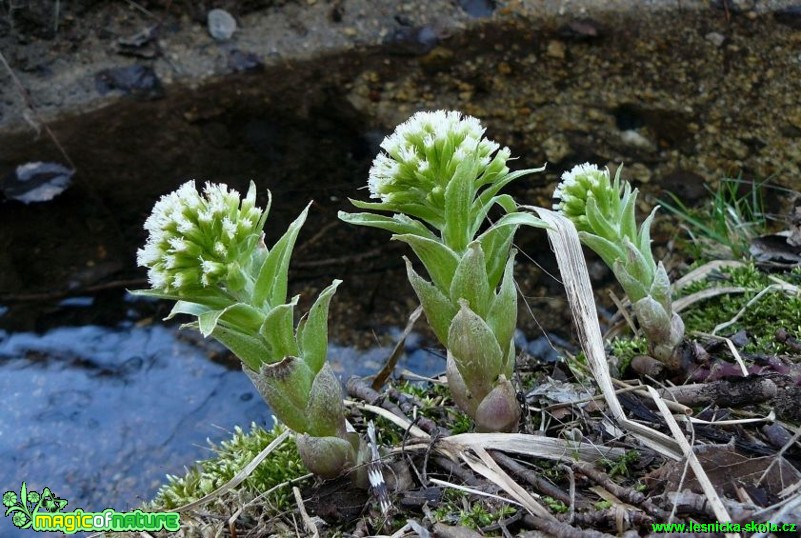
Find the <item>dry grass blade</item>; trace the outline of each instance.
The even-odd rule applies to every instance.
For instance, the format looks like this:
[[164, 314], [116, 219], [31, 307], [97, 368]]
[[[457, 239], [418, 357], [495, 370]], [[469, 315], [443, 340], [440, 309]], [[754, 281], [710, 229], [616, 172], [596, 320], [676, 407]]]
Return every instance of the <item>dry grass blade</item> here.
[[191, 510], [200, 506], [211, 500], [218, 498], [244, 481], [263, 460], [283, 443], [291, 434], [290, 430], [286, 430], [277, 437], [266, 447], [247, 465], [230, 480], [219, 488], [214, 491], [195, 501], [175, 509], [172, 511], [179, 512], [183, 512]]
[[[797, 287], [780, 280], [776, 283], [772, 284], [763, 289], [748, 302], [733, 318], [726, 322], [717, 325], [712, 332], [713, 335], [737, 322], [740, 318], [751, 306], [767, 294], [773, 291], [778, 290], [791, 295], [797, 295], [799, 292]], [[778, 280], [774, 277], [770, 280]]]
[[[724, 341], [727, 345], [727, 347], [735, 360], [739, 366], [743, 376], [748, 377], [749, 373], [748, 369], [742, 357], [733, 342], [730, 338], [723, 337], [716, 335], [714, 332], [710, 334], [706, 333], [697, 333], [698, 335]], [[717, 330], [716, 326], [715, 330]]]
[[667, 457], [677, 460], [681, 459], [681, 451], [676, 440], [662, 433], [630, 420], [626, 416], [616, 394], [608, 368], [607, 360], [597, 315], [591, 284], [577, 231], [570, 220], [557, 213], [547, 209], [533, 206], [522, 206], [526, 209], [534, 211], [548, 224], [547, 233], [556, 257], [580, 342], [595, 380], [602, 392], [613, 416], [627, 431], [636, 437], [646, 446]]
[[457, 484], [434, 478], [430, 478], [429, 481], [434, 484], [445, 487], [476, 495], [494, 499], [511, 504], [520, 505], [518, 502], [513, 500], [473, 488]]
[[673, 290], [679, 290], [690, 284], [705, 279], [711, 272], [718, 271], [723, 268], [730, 268], [745, 267], [744, 263], [738, 261], [728, 260], [716, 260], [707, 263], [691, 271], [678, 280], [673, 283]]
[[705, 494], [719, 522], [731, 522], [732, 520], [722, 501], [718, 495], [714, 485], [710, 481], [700, 462], [693, 451], [691, 446], [684, 435], [675, 419], [665, 404], [658, 392], [652, 387], [646, 387], [667, 423], [676, 441], [681, 448], [686, 458]]
[[522, 506], [533, 515], [540, 518], [551, 521], [555, 521], [555, 517], [544, 507], [537, 502], [530, 493], [518, 484], [504, 471], [500, 467], [482, 447], [476, 447], [472, 450], [478, 455], [478, 459], [470, 453], [464, 452], [461, 453], [462, 458], [472, 469], [497, 485], [513, 497]]
[[736, 293], [744, 293], [749, 290], [747, 288], [739, 287], [712, 287], [700, 291], [677, 299], [672, 302], [672, 307], [675, 312], [680, 312], [695, 303], [721, 295], [724, 295]]
[[383, 408], [369, 404], [349, 400], [345, 400], [345, 405], [349, 407], [354, 407], [361, 410], [367, 411], [380, 416], [395, 424], [404, 430], [408, 430], [412, 436], [428, 440], [431, 436], [426, 432], [411, 422]]
[[386, 383], [387, 379], [391, 376], [400, 357], [403, 353], [404, 344], [406, 339], [413, 329], [414, 325], [419, 318], [423, 311], [422, 306], [418, 306], [410, 315], [408, 319], [407, 324], [400, 337], [394, 347], [386, 363], [378, 373], [372, 383], [372, 388], [377, 391]]
[[314, 538], [319, 538], [319, 532], [315, 523], [309, 516], [299, 490], [297, 487], [293, 487], [292, 490], [296, 503], [305, 527], [309, 534], [308, 535]]
[[439, 444], [448, 445], [463, 450], [482, 448], [559, 461], [569, 459], [592, 462], [602, 459], [615, 459], [621, 457], [625, 454], [625, 450], [620, 448], [595, 446], [588, 444], [581, 444], [570, 440], [516, 433], [468, 433], [450, 436], [441, 440]]

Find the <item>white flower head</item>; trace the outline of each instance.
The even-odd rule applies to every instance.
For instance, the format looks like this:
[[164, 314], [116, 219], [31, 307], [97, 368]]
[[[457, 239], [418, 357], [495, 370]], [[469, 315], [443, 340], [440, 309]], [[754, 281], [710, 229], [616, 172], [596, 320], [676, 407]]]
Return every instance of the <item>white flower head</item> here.
[[572, 220], [578, 229], [588, 231], [592, 229], [587, 218], [588, 204], [593, 205], [595, 213], [612, 223], [619, 221], [622, 208], [621, 197], [627, 197], [631, 187], [627, 183], [625, 189], [621, 188], [620, 177], [620, 167], [613, 181], [607, 168], [599, 169], [595, 164], [585, 163], [576, 166], [563, 174], [559, 183], [553, 193], [554, 203], [554, 209], [560, 211]]
[[375, 159], [369, 173], [368, 186], [371, 198], [379, 198], [383, 202], [392, 202], [395, 194], [404, 193], [403, 199], [408, 199], [407, 193], [413, 191], [425, 197], [427, 193], [441, 193], [454, 175], [459, 164], [466, 159], [475, 158], [478, 166], [476, 181], [480, 178], [497, 177], [509, 171], [505, 166], [509, 151], [498, 151], [500, 147], [496, 142], [483, 138], [485, 130], [478, 119], [453, 111], [438, 110], [433, 112], [419, 112], [397, 127], [381, 144], [383, 151]]
[[265, 216], [263, 210], [255, 206], [255, 186], [252, 182], [245, 198], [241, 200], [238, 192], [222, 184], [206, 183], [202, 194], [197, 191], [194, 181], [188, 181], [175, 191], [162, 197], [155, 205], [144, 226], [149, 233], [146, 243], [137, 253], [138, 265], [148, 268], [148, 280], [153, 289], [180, 295], [189, 294], [194, 290], [211, 285], [224, 285], [231, 266], [236, 263], [240, 267], [248, 267], [261, 236]]

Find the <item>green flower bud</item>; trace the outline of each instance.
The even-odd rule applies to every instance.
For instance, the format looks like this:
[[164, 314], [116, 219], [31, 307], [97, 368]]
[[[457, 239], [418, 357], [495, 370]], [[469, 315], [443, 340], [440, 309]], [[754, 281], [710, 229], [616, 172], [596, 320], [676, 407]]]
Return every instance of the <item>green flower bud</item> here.
[[505, 376], [501, 374], [491, 392], [485, 396], [476, 409], [475, 420], [479, 432], [509, 432], [516, 431], [521, 414], [520, 404], [517, 400], [516, 391], [510, 382]]
[[670, 282], [663, 266], [655, 262], [650, 245], [650, 228], [656, 210], [645, 219], [638, 232], [635, 217], [635, 205], [638, 192], [627, 183], [620, 180], [621, 166], [612, 182], [608, 170], [599, 170], [597, 166], [585, 163], [564, 174], [554, 193], [554, 209], [559, 210], [573, 222], [583, 243], [597, 253], [612, 270], [633, 305], [634, 311], [647, 338], [653, 355], [664, 362], [673, 362], [673, 351], [683, 338], [683, 322], [672, 310]]
[[381, 144], [383, 151], [375, 159], [369, 173], [368, 186], [371, 198], [379, 198], [383, 202], [403, 204], [414, 203], [429, 205], [440, 209], [444, 208], [444, 195], [447, 185], [454, 176], [460, 163], [468, 159], [476, 160], [478, 167], [474, 181], [489, 179], [509, 172], [506, 163], [510, 156], [508, 148], [499, 149], [499, 144], [483, 137], [485, 129], [477, 118], [462, 115], [457, 111], [440, 111], [433, 112], [419, 112], [397, 127]]
[[310, 471], [324, 478], [331, 479], [338, 477], [342, 472], [356, 464], [357, 452], [352, 443], [339, 437], [316, 437], [305, 434], [299, 434], [296, 439], [299, 455], [306, 466]]
[[150, 233], [145, 246], [137, 252], [138, 266], [148, 267], [148, 280], [154, 290], [180, 296], [190, 296], [199, 289], [217, 285], [237, 292], [245, 287], [246, 280], [245, 272], [251, 268], [254, 254], [262, 235], [265, 213], [255, 206], [255, 186], [252, 182], [245, 199], [241, 200], [238, 192], [221, 184], [206, 183], [202, 196], [196, 189], [194, 181], [189, 181], [173, 192], [162, 197], [156, 204], [144, 227]]

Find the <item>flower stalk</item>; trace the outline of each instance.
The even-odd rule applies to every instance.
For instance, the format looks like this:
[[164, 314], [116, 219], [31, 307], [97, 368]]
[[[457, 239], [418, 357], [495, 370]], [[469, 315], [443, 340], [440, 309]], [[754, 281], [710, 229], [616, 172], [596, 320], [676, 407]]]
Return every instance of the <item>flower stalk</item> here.
[[554, 193], [554, 209], [560, 211], [574, 223], [584, 244], [598, 254], [611, 269], [633, 305], [633, 310], [648, 341], [651, 354], [674, 370], [678, 365], [675, 351], [684, 338], [684, 325], [679, 315], [672, 310], [670, 281], [662, 262], [656, 262], [651, 251], [650, 227], [658, 207], [654, 209], [637, 230], [635, 208], [638, 191], [620, 177], [622, 166], [618, 168], [613, 181], [607, 169], [601, 170], [596, 166], [585, 163], [564, 174]]
[[263, 230], [269, 211], [255, 207], [256, 191], [252, 181], [245, 197], [223, 185], [207, 183], [201, 195], [192, 180], [158, 201], [144, 226], [149, 233], [145, 246], [137, 252], [138, 265], [148, 268], [149, 290], [140, 290], [135, 293], [177, 301], [167, 319], [179, 314], [193, 315], [197, 320], [182, 326], [198, 329], [205, 337], [214, 337], [241, 359], [245, 372], [279, 419], [298, 434], [296, 440], [302, 460], [312, 472], [329, 479], [356, 465], [360, 450], [358, 434], [347, 432], [341, 386], [326, 360], [328, 345], [327, 321], [330, 302], [341, 280], [336, 280], [322, 291], [308, 312], [295, 325], [294, 312], [299, 296], [287, 300], [288, 268], [295, 242], [308, 213], [308, 205], [269, 250], [265, 244]]
[[[477, 119], [452, 111], [419, 112], [398, 127], [381, 144], [382, 151], [375, 159], [369, 174], [368, 189], [375, 202], [351, 201], [355, 207], [368, 211], [357, 213], [340, 212], [339, 217], [347, 223], [383, 229], [393, 233], [392, 239], [406, 242], [423, 264], [430, 280], [420, 276], [406, 258], [408, 278], [422, 305], [428, 321], [438, 339], [448, 350], [447, 374], [452, 395], [457, 404], [475, 420], [478, 431], [511, 431], [517, 427], [520, 410], [511, 380], [515, 355], [512, 338], [517, 319], [517, 299], [513, 276], [514, 254], [512, 244], [514, 233], [521, 224], [544, 228], [544, 223], [532, 215], [518, 211], [517, 205], [509, 195], [499, 194], [500, 190], [514, 180], [544, 168], [511, 172], [506, 164], [511, 155], [510, 150], [484, 137], [485, 129]], [[481, 232], [489, 212], [496, 205], [503, 214], [490, 228]], [[390, 212], [390, 217], [376, 212]]]

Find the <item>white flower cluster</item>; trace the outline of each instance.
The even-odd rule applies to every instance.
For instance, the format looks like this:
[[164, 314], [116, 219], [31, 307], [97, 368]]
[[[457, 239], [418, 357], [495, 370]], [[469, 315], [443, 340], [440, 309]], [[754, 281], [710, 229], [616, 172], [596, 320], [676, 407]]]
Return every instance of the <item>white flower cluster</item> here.
[[599, 187], [610, 186], [609, 173], [607, 169], [601, 170], [596, 165], [587, 163], [577, 165], [569, 171], [563, 173], [561, 177], [561, 181], [557, 186], [553, 194], [554, 201], [553, 210], [564, 210], [573, 201], [580, 200], [583, 205], [589, 193]]
[[245, 198], [241, 200], [238, 192], [221, 184], [206, 183], [202, 196], [198, 192], [193, 181], [189, 181], [173, 192], [162, 197], [155, 205], [144, 226], [149, 233], [145, 246], [137, 252], [138, 266], [148, 267], [148, 277], [151, 287], [168, 293], [185, 292], [219, 283], [225, 280], [233, 270], [245, 268], [260, 238], [263, 225], [263, 211], [255, 206], [255, 186], [252, 182]]
[[498, 163], [492, 169], [499, 174], [505, 171], [505, 162], [511, 156], [508, 148], [501, 149], [499, 144], [483, 137], [485, 130], [478, 119], [470, 116], [462, 116], [460, 112], [439, 110], [434, 112], [418, 112], [405, 122], [399, 125], [391, 135], [385, 138], [380, 147], [385, 150], [376, 157], [369, 173], [368, 186], [371, 198], [380, 198], [384, 203], [405, 198], [410, 192], [425, 196], [430, 193], [441, 193], [452, 178], [459, 164], [472, 156], [478, 161], [478, 180], [489, 169], [494, 160]]

